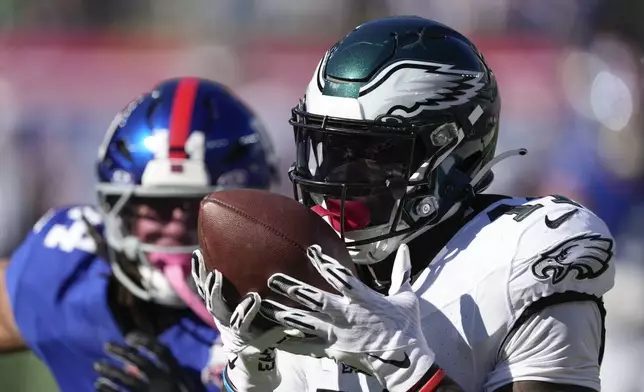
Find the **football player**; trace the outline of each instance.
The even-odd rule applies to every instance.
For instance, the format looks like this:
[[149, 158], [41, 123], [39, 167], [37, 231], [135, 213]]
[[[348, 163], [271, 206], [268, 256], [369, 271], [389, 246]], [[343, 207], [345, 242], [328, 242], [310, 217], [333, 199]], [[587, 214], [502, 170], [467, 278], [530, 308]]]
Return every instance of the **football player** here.
[[[433, 21], [417, 17], [391, 17], [362, 24], [339, 41], [322, 58], [300, 104], [293, 109], [292, 119], [297, 149], [296, 162], [290, 173], [297, 198], [325, 218], [346, 242], [357, 268], [356, 276], [315, 246], [308, 249], [309, 260], [336, 291], [326, 292], [279, 273], [271, 277], [268, 284], [276, 292], [300, 303], [305, 309], [293, 309], [250, 293], [236, 309], [227, 309], [221, 297], [222, 274], [204, 269], [200, 251], [194, 253], [195, 279], [218, 323], [230, 359], [223, 376], [227, 390], [430, 392], [530, 391], [548, 392], [599, 391], [605, 329], [602, 297], [614, 284], [613, 239], [604, 222], [585, 207], [563, 196], [528, 198], [481, 194], [493, 181], [492, 166], [508, 156], [525, 154], [524, 149], [495, 155], [501, 103], [495, 75], [473, 43], [457, 31]], [[291, 330], [272, 342], [248, 324], [258, 312]], [[283, 341], [298, 340], [311, 354], [325, 359], [297, 356], [284, 351]]]
[[[270, 146], [257, 119], [246, 106], [221, 84], [196, 78], [180, 78], [165, 81], [134, 100], [115, 117], [100, 148], [96, 169], [99, 206], [76, 205], [52, 210], [41, 219], [10, 259], [2, 262], [0, 336], [0, 350], [5, 351], [29, 348], [47, 365], [63, 391], [90, 391], [97, 380], [97, 390], [164, 391], [206, 390], [202, 382], [202, 370], [207, 376], [211, 345], [218, 336], [212, 317], [195, 291], [190, 272], [191, 253], [197, 245], [196, 222], [200, 199], [207, 193], [226, 187], [248, 187], [268, 189], [275, 180]], [[213, 385], [208, 390], [220, 389]]]

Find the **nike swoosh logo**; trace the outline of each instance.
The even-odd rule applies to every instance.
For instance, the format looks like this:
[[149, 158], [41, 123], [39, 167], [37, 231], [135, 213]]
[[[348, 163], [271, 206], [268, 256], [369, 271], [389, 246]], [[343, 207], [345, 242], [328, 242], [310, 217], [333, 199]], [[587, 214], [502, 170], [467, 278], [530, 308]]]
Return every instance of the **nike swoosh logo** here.
[[235, 364], [236, 360], [237, 362], [238, 356], [237, 356], [231, 361], [232, 360], [228, 360], [228, 366], [230, 370], [234, 369], [236, 365]]
[[400, 360], [395, 360], [391, 359], [387, 360], [377, 356], [369, 354], [366, 354], [386, 364], [390, 364], [390, 365], [398, 367], [402, 369], [405, 369], [410, 367], [411, 363], [407, 353], [405, 351], [405, 355], [404, 359]]
[[574, 209], [570, 211], [551, 221], [547, 215], [545, 217], [545, 223], [547, 227], [551, 229], [555, 229], [562, 225], [564, 222], [568, 220], [574, 215], [578, 212], [578, 209]]

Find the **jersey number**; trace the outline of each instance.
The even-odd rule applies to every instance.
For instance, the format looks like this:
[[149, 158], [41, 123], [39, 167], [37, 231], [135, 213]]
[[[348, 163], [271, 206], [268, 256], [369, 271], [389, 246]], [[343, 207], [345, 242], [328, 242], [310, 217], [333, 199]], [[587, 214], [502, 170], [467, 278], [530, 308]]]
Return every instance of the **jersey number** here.
[[64, 252], [70, 253], [76, 250], [83, 251], [89, 253], [96, 253], [97, 249], [96, 240], [92, 237], [87, 225], [99, 225], [101, 222], [101, 217], [95, 210], [89, 207], [75, 207], [68, 210], [67, 217], [71, 222], [70, 224], [54, 224], [47, 232], [44, 239], [44, 246], [48, 248], [57, 249]]
[[[536, 211], [544, 206], [538, 203], [537, 204], [529, 205], [512, 206], [503, 204], [488, 212], [489, 221], [493, 221], [504, 215], [513, 215], [516, 222], [520, 222]], [[567, 204], [582, 208], [584, 207], [579, 204], [572, 200], [560, 195], [553, 195], [551, 201], [556, 204]]]

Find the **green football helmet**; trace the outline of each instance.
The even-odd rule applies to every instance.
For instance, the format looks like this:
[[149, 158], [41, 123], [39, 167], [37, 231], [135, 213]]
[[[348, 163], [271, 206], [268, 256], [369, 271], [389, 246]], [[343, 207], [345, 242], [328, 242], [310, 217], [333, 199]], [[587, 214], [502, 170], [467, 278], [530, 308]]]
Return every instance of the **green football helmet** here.
[[317, 67], [304, 97], [292, 111], [290, 123], [294, 128], [296, 147], [296, 161], [290, 171], [296, 198], [327, 219], [345, 240], [357, 264], [372, 264], [380, 261], [396, 250], [400, 243], [410, 241], [466, 206], [469, 198], [485, 190], [494, 178], [490, 167], [500, 159], [517, 151], [507, 153], [495, 158], [500, 112], [500, 98], [495, 76], [473, 43], [455, 30], [434, 21], [418, 17], [390, 17], [369, 22], [359, 26], [328, 50]]

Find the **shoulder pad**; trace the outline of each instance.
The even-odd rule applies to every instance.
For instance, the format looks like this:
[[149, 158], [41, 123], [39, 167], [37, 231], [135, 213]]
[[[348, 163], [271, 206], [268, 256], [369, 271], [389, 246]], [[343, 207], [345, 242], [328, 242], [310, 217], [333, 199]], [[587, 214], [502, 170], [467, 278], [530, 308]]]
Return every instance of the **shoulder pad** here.
[[527, 305], [539, 299], [555, 293], [570, 291], [589, 294], [600, 297], [613, 287], [615, 271], [611, 261], [614, 253], [614, 240], [605, 223], [593, 213], [578, 203], [561, 196], [549, 196], [532, 200], [514, 207], [514, 214], [511, 209], [503, 215], [514, 215], [503, 217], [509, 231], [509, 220], [513, 220], [516, 224], [512, 237], [515, 248], [510, 267], [509, 286], [509, 294], [513, 310], [520, 313]]

